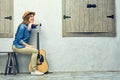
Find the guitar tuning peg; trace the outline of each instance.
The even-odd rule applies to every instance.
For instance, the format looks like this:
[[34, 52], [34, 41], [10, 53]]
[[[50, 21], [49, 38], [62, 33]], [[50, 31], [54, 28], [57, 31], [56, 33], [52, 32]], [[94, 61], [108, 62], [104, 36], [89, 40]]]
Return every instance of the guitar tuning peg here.
[[40, 26], [42, 26], [41, 22], [39, 25]]

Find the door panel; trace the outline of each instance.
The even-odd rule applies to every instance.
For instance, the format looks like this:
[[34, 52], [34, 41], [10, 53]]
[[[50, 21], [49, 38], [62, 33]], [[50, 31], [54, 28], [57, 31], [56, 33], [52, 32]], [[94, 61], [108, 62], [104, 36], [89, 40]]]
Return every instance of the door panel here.
[[[0, 0], [0, 37], [13, 37], [13, 18], [12, 18], [13, 17], [13, 0]], [[12, 16], [10, 17], [10, 16]], [[11, 19], [10, 18], [11, 18]]]
[[88, 32], [89, 28], [89, 8], [87, 8], [87, 4], [89, 3], [89, 0], [85, 0], [82, 2], [85, 2], [81, 5], [83, 6], [83, 11], [79, 11], [84, 13], [84, 16], [80, 15], [80, 19], [84, 18], [83, 21], [84, 26], [81, 26], [81, 30], [78, 31], [81, 32]]
[[[115, 14], [114, 16], [115, 12], [114, 14], [115, 10], [114, 12], [115, 7], [115, 5], [114, 7], [115, 1], [113, 0], [107, 0], [108, 4], [107, 2], [107, 7], [106, 12], [107, 10], [106, 14], [107, 18], [106, 16], [107, 19], [106, 19], [108, 27], [109, 32], [113, 32], [111, 31], [115, 29], [114, 28], [113, 26], [115, 26], [115, 20], [114, 18]], [[112, 18], [112, 16], [113, 16], [113, 17]]]
[[[70, 16], [72, 18], [67, 18], [63, 20], [67, 23], [64, 24], [66, 25], [65, 30], [67, 32], [80, 32], [80, 31], [85, 29], [81, 27], [84, 26], [84, 20], [86, 20], [87, 23], [88, 21], [87, 22], [88, 18], [87, 20], [86, 17], [87, 19], [88, 13], [87, 9], [86, 11], [87, 7], [86, 9], [84, 4], [88, 2], [88, 0], [66, 0], [66, 4], [65, 9], [66, 9], [65, 14], [66, 16]], [[84, 17], [85, 17], [85, 18], [81, 18]], [[87, 16], [85, 16], [86, 14]]]

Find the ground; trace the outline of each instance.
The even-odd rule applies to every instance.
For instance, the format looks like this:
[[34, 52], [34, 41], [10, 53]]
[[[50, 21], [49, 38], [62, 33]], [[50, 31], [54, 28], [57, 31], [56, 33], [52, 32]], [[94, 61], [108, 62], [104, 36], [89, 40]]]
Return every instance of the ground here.
[[0, 80], [120, 80], [120, 72], [63, 72], [65, 73], [61, 72], [52, 72], [54, 73], [50, 73], [39, 76], [34, 76], [27, 73], [21, 73], [14, 75], [8, 75], [0, 74]]

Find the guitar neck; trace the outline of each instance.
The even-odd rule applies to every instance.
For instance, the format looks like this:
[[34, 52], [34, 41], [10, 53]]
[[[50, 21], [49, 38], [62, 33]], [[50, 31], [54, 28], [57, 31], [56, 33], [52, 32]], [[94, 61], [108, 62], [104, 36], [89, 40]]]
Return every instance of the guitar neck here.
[[39, 35], [40, 27], [42, 26], [41, 22], [40, 24], [37, 31], [37, 49], [40, 50], [40, 45], [39, 47], [40, 44]]
[[40, 45], [39, 40], [39, 32], [37, 32], [37, 49], [40, 50], [40, 46], [38, 45]]

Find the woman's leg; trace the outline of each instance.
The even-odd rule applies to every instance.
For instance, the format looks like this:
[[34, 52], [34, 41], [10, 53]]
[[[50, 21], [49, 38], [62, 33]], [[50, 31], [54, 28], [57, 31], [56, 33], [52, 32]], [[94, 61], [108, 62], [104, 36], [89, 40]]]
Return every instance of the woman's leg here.
[[31, 59], [31, 63], [33, 71], [37, 70], [36, 69], [36, 64], [38, 52], [38, 50], [34, 48], [29, 47], [21, 48], [16, 48], [14, 45], [12, 48], [14, 52], [16, 52], [26, 54], [32, 54]]

